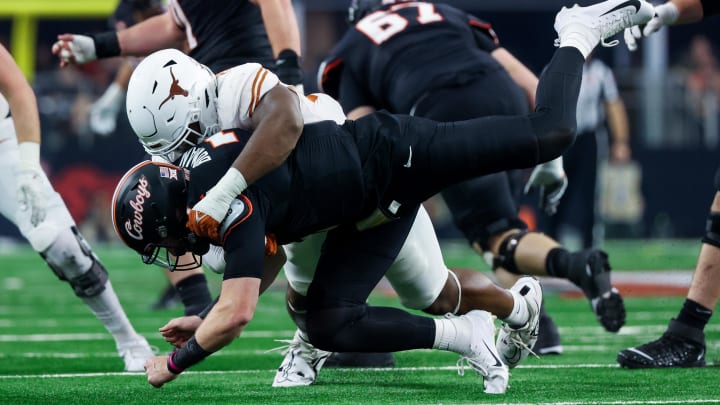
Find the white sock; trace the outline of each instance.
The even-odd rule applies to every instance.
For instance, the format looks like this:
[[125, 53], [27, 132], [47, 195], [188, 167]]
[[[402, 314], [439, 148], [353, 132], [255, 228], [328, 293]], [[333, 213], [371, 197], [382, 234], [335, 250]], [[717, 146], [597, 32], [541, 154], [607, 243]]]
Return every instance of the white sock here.
[[587, 34], [578, 32], [570, 32], [563, 35], [560, 39], [560, 47], [568, 47], [566, 46], [574, 47], [579, 50], [585, 59], [587, 59], [588, 55], [592, 52], [599, 42], [599, 37], [597, 40], [593, 40], [587, 37]]
[[529, 320], [530, 315], [527, 307], [527, 303], [525, 299], [518, 292], [513, 290], [509, 290], [513, 297], [514, 301], [513, 308], [510, 315], [502, 320], [512, 327], [517, 328], [524, 326]]
[[110, 281], [107, 281], [104, 291], [99, 295], [92, 297], [83, 297], [82, 300], [91, 310], [97, 319], [101, 321], [114, 338], [118, 346], [135, 341], [138, 336], [126, 315], [115, 293]]
[[472, 323], [464, 317], [456, 317], [452, 318], [438, 318], [434, 319], [436, 327], [436, 333], [433, 345], [433, 348], [437, 349], [450, 351], [462, 354], [469, 352], [472, 330]]

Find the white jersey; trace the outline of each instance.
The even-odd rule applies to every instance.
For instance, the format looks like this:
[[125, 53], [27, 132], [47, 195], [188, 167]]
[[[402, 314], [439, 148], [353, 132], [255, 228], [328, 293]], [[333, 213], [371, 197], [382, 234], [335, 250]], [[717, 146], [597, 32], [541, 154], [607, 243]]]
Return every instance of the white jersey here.
[[[263, 96], [277, 85], [286, 85], [280, 82], [277, 76], [257, 63], [247, 63], [229, 69], [217, 74], [218, 84], [218, 96], [217, 109], [220, 128], [238, 128], [247, 130], [252, 129], [251, 119], [254, 112]], [[346, 118], [340, 104], [328, 95], [320, 93], [305, 96], [299, 95], [302, 115], [305, 124], [327, 120], [332, 120], [339, 124], [345, 123]]]

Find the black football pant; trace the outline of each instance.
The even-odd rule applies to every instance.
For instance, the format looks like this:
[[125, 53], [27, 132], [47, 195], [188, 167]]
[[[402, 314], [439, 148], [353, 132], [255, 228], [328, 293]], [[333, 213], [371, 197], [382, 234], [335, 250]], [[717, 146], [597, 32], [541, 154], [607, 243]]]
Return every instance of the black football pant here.
[[[518, 170], [488, 174], [450, 186], [443, 190], [442, 196], [452, 215], [454, 223], [461, 231], [470, 244], [477, 242], [485, 249], [489, 249], [488, 238], [511, 229], [526, 229], [527, 225], [518, 217], [517, 201], [521, 187], [520, 182], [522, 173]], [[500, 68], [498, 71], [486, 73], [472, 83], [430, 91], [415, 105], [413, 115], [441, 122], [449, 122], [489, 116], [526, 115], [529, 110], [529, 102], [523, 89], [518, 86], [504, 69]]]
[[[449, 185], [490, 173], [528, 167], [553, 159], [563, 153], [574, 141], [575, 111], [584, 59], [575, 48], [559, 48], [542, 76], [538, 90], [536, 112], [523, 116], [490, 117], [452, 123], [444, 123], [406, 116], [391, 116], [385, 113], [377, 113], [349, 124], [350, 130], [357, 131], [359, 126], [381, 124], [374, 139], [364, 139], [358, 150], [374, 152], [374, 156], [364, 155], [363, 160], [369, 164], [367, 181], [374, 184], [374, 190], [386, 203], [397, 202], [399, 219], [360, 233], [351, 227], [341, 227], [330, 231], [323, 247], [313, 282], [308, 291], [307, 331], [311, 341], [319, 348], [332, 351], [385, 352], [432, 347], [435, 331], [433, 318], [415, 315], [399, 309], [367, 306], [366, 301], [370, 293], [395, 258], [406, 237], [420, 203]], [[384, 156], [377, 156], [377, 151], [385, 151]]]

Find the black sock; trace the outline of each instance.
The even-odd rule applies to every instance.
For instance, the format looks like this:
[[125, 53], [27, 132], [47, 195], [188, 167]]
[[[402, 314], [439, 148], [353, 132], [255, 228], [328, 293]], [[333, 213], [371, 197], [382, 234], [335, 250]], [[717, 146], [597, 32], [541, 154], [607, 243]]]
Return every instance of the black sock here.
[[175, 287], [185, 307], [184, 315], [196, 315], [205, 309], [212, 301], [212, 299], [208, 287], [206, 278], [204, 274], [195, 274], [180, 281]]
[[712, 315], [712, 310], [709, 309], [690, 299], [686, 299], [680, 312], [676, 320], [696, 329], [703, 330]]
[[571, 259], [570, 252], [564, 248], [558, 247], [550, 250], [546, 259], [546, 272], [551, 276], [565, 279], [569, 279], [570, 259]]

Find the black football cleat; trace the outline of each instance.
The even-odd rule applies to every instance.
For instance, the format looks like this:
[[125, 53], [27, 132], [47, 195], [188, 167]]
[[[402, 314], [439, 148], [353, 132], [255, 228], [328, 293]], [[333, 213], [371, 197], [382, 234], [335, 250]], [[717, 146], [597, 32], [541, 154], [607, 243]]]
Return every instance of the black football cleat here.
[[536, 355], [558, 355], [563, 353], [563, 348], [557, 327], [553, 320], [545, 311], [544, 304], [541, 308], [539, 327], [539, 336], [532, 350]]
[[678, 368], [705, 367], [705, 342], [703, 330], [690, 327], [674, 319], [672, 319], [667, 330], [659, 339], [634, 347], [623, 350], [618, 353], [617, 360], [620, 366], [631, 369], [658, 368]]
[[394, 367], [395, 363], [394, 357], [392, 353], [374, 352], [369, 353], [359, 352], [335, 352], [328, 358], [324, 364], [324, 368], [383, 368]]
[[608, 332], [617, 332], [626, 323], [626, 312], [623, 300], [617, 289], [612, 286], [610, 278], [611, 269], [607, 254], [601, 250], [595, 249], [587, 249], [571, 254], [569, 279], [579, 287], [590, 301], [592, 309], [598, 320]]

